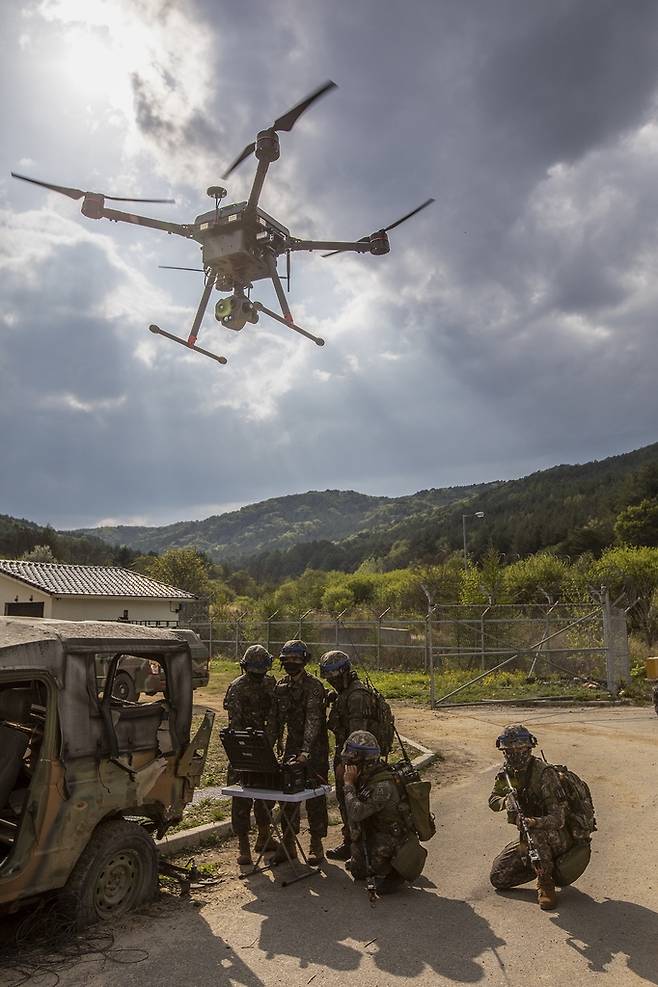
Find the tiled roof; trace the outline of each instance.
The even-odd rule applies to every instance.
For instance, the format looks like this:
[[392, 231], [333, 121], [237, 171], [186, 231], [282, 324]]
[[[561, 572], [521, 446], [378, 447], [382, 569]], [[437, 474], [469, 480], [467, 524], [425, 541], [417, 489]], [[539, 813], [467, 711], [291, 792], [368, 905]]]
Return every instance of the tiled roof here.
[[122, 598], [146, 598], [191, 600], [196, 598], [191, 593], [159, 582], [133, 571], [111, 567], [8, 560], [0, 560], [0, 572], [53, 595], [96, 596]]

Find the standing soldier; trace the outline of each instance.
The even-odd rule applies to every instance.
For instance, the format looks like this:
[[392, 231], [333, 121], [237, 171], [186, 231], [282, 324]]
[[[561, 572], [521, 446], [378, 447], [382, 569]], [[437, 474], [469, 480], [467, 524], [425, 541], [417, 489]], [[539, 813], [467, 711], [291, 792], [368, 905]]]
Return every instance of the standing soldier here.
[[[508, 822], [518, 827], [522, 836], [506, 846], [493, 862], [490, 879], [495, 889], [508, 889], [528, 882], [537, 877], [538, 903], [543, 910], [554, 909], [557, 903], [556, 883], [563, 885], [568, 884], [583, 872], [589, 861], [590, 849], [589, 835], [595, 824], [591, 802], [587, 805], [583, 802], [581, 815], [571, 813], [568, 820], [569, 802], [557, 769], [532, 755], [537, 740], [522, 723], [506, 726], [495, 745], [504, 752], [504, 767], [497, 775], [488, 804], [493, 811], [507, 810]], [[533, 864], [530, 853], [538, 855]]]
[[[276, 725], [274, 695], [276, 679], [268, 673], [274, 659], [262, 645], [251, 645], [245, 652], [240, 664], [243, 673], [228, 686], [223, 705], [228, 714], [229, 729], [240, 730], [252, 729], [265, 731], [273, 747], [276, 740]], [[231, 811], [232, 827], [239, 840], [238, 864], [246, 865], [252, 862], [249, 837], [252, 800], [244, 798], [233, 798]], [[267, 850], [276, 850], [279, 844], [270, 837], [267, 807], [275, 804], [254, 800], [253, 807], [259, 833], [254, 848], [257, 853]], [[229, 767], [228, 776], [229, 785], [238, 782], [239, 776]]]
[[[335, 736], [334, 772], [336, 783], [336, 795], [342, 821], [342, 844], [327, 851], [327, 857], [333, 860], [349, 860], [351, 856], [351, 838], [345, 803], [341, 752], [348, 737], [355, 731], [368, 731], [375, 735], [381, 751], [386, 755], [390, 752], [390, 739], [381, 735], [386, 718], [380, 715], [381, 698], [375, 691], [360, 680], [347, 654], [339, 650], [331, 650], [320, 658], [320, 673], [334, 691], [327, 727]], [[390, 716], [391, 726], [394, 722]]]
[[[305, 666], [310, 659], [310, 653], [302, 640], [290, 640], [282, 648], [279, 656], [286, 675], [277, 682], [275, 692], [278, 727], [278, 742], [285, 760], [295, 759], [307, 765], [309, 784], [315, 787], [326, 783], [328, 775], [328, 740], [325, 705], [325, 690], [320, 680], [306, 673]], [[324, 795], [307, 801], [306, 805], [310, 834], [309, 864], [317, 866], [324, 857], [323, 838], [327, 835], [328, 819], [326, 798]], [[296, 855], [296, 846], [293, 834], [298, 833], [300, 826], [300, 803], [283, 803], [282, 814], [286, 823], [283, 828], [285, 847], [291, 857]], [[288, 859], [282, 846], [274, 858], [278, 863]]]
[[392, 769], [380, 759], [380, 748], [372, 732], [354, 731], [347, 739], [341, 753], [344, 766], [344, 794], [351, 835], [351, 859], [348, 866], [354, 880], [371, 880], [378, 895], [390, 894], [400, 889], [406, 881], [415, 880], [422, 871], [427, 855], [416, 834], [412, 815], [402, 786], [396, 781]]

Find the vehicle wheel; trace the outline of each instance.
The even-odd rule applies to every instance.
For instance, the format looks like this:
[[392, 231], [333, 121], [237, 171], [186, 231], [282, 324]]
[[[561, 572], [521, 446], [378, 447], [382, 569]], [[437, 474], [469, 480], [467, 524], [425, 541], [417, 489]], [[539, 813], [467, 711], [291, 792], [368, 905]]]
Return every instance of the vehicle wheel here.
[[113, 697], [126, 701], [135, 702], [139, 699], [139, 694], [136, 690], [134, 681], [127, 672], [119, 671], [115, 676], [113, 690]]
[[78, 928], [100, 921], [112, 920], [125, 914], [135, 907], [154, 898], [158, 891], [158, 864], [157, 849], [151, 836], [141, 825], [121, 819], [101, 823], [94, 832], [73, 870], [61, 894], [62, 907]]

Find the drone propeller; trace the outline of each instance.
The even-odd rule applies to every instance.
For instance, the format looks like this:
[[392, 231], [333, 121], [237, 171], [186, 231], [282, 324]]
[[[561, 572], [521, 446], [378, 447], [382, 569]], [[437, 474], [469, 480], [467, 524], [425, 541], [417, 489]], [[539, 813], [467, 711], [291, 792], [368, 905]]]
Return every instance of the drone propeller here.
[[165, 269], [186, 271], [190, 271], [204, 273], [204, 269], [200, 269], [188, 267], [183, 267], [164, 265], [158, 265], [159, 269]]
[[[38, 185], [65, 195], [75, 200], [78, 200], [89, 194], [99, 194], [97, 193], [91, 193], [78, 189], [53, 184], [41, 181], [13, 172], [11, 172], [12, 177], [34, 184]], [[114, 201], [127, 202], [158, 203], [175, 203], [174, 199], [156, 199], [142, 198], [120, 197], [101, 194], [103, 198]]]
[[[303, 112], [307, 109], [318, 99], [326, 93], [338, 86], [332, 81], [328, 81], [291, 109], [281, 116], [277, 118], [269, 129], [273, 131], [284, 131], [289, 132]], [[226, 179], [242, 162], [254, 152], [257, 145], [253, 142], [246, 146], [222, 177]]]
[[[435, 201], [433, 197], [429, 199], [402, 217], [379, 232], [387, 233], [400, 225], [424, 209]], [[322, 255], [324, 258], [333, 256], [336, 254], [347, 251], [341, 250], [336, 250]], [[369, 235], [361, 238], [358, 242], [365, 242], [369, 239]]]

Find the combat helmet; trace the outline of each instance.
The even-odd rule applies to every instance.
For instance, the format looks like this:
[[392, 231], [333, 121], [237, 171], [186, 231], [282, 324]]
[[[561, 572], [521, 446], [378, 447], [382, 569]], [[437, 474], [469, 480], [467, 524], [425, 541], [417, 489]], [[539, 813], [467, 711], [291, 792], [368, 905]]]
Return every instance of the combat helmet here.
[[240, 667], [246, 672], [252, 672], [258, 674], [266, 674], [272, 667], [273, 658], [269, 653], [266, 648], [261, 645], [253, 645], [247, 648], [240, 662]]
[[306, 645], [302, 640], [294, 639], [286, 642], [281, 648], [280, 655], [281, 660], [287, 658], [295, 660], [300, 660], [305, 664], [310, 660], [311, 656], [310, 652]]
[[496, 747], [503, 751], [506, 765], [514, 772], [524, 771], [530, 761], [532, 748], [537, 745], [537, 738], [522, 724], [511, 724], [506, 726], [496, 741]]
[[345, 743], [341, 751], [341, 758], [344, 763], [361, 763], [378, 760], [381, 754], [381, 750], [378, 742], [374, 735], [368, 731], [362, 730], [357, 730], [350, 734]]
[[351, 671], [352, 665], [350, 657], [344, 652], [340, 650], [331, 650], [322, 655], [320, 659], [320, 673], [323, 678], [327, 679], [334, 675]]
[[537, 738], [522, 724], [508, 724], [503, 730], [496, 740], [496, 747], [503, 750], [511, 748], [526, 747], [534, 748], [537, 744]]

